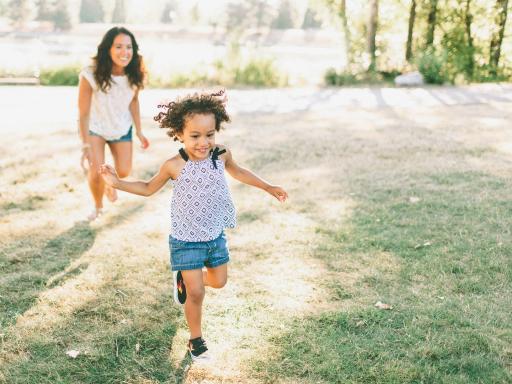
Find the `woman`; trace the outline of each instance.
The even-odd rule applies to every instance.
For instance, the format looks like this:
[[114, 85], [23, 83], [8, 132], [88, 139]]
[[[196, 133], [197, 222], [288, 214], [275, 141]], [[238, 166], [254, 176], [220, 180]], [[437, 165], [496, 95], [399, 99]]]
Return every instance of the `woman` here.
[[[116, 190], [105, 184], [99, 172], [100, 165], [105, 162], [105, 144], [109, 146], [118, 176], [124, 178], [130, 174], [132, 166], [132, 134], [133, 126], [143, 149], [150, 145], [146, 137], [142, 134], [138, 93], [143, 87], [145, 72], [142, 56], [138, 54], [138, 46], [132, 33], [123, 27], [114, 27], [107, 32], [99, 45], [91, 66], [85, 67], [79, 74], [79, 127], [82, 144], [82, 153], [81, 164], [87, 173], [89, 187], [95, 204], [93, 211], [88, 216], [88, 220], [94, 220], [102, 214], [104, 193], [111, 202], [117, 199]], [[88, 167], [83, 166], [86, 162]]]

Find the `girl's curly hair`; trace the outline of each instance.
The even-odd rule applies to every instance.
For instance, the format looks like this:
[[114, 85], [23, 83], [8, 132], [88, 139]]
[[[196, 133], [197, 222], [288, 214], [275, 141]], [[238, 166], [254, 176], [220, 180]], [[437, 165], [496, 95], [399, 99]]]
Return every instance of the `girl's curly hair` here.
[[110, 50], [116, 37], [121, 34], [130, 36], [133, 51], [132, 58], [129, 64], [125, 67], [125, 72], [128, 78], [130, 85], [139, 89], [143, 89], [146, 71], [143, 59], [139, 53], [139, 48], [134, 36], [130, 31], [123, 27], [114, 27], [106, 32], [97, 48], [97, 55], [93, 57], [94, 65], [94, 78], [102, 91], [107, 92], [112, 83], [112, 69], [113, 63], [110, 54]]
[[213, 114], [215, 118], [215, 130], [220, 131], [222, 122], [230, 122], [230, 118], [226, 111], [222, 101], [218, 97], [224, 95], [224, 90], [210, 94], [198, 94], [188, 95], [183, 98], [180, 98], [167, 104], [157, 106], [165, 111], [159, 112], [153, 119], [159, 123], [160, 128], [168, 129], [167, 134], [176, 141], [178, 140], [177, 135], [183, 132], [186, 120], [186, 118], [196, 114]]

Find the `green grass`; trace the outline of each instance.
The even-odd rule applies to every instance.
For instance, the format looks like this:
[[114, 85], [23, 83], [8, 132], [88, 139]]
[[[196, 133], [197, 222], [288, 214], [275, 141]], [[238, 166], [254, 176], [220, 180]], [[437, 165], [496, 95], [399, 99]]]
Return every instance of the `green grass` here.
[[[504, 180], [477, 172], [417, 174], [406, 185], [396, 183], [391, 179], [376, 189], [366, 181], [354, 186], [359, 197], [358, 206], [350, 222], [341, 227], [319, 226], [316, 231], [324, 236], [325, 242], [316, 248], [315, 255], [338, 271], [346, 270], [345, 259], [354, 260], [363, 255], [371, 266], [373, 256], [383, 252], [393, 255], [401, 266], [393, 273], [375, 273], [362, 278], [352, 292], [340, 286], [340, 281], [331, 281], [327, 284], [336, 299], [341, 301], [373, 292], [368, 308], [355, 308], [348, 311], [335, 311], [291, 321], [291, 331], [274, 336], [275, 354], [270, 361], [258, 360], [255, 370], [269, 383], [284, 377], [312, 382], [344, 383], [508, 383], [512, 381], [511, 367], [512, 359], [510, 348], [512, 337], [510, 314], [512, 307], [512, 236], [512, 203], [509, 198], [510, 184]], [[394, 308], [389, 311], [378, 310], [372, 306], [378, 299], [392, 304]]]
[[9, 243], [0, 249], [0, 271], [1, 275], [0, 282], [0, 326], [5, 327], [15, 321], [17, 316], [27, 310], [35, 301], [39, 293], [47, 288], [47, 283], [52, 276], [62, 271], [75, 259], [81, 255], [92, 246], [96, 232], [84, 223], [79, 223], [71, 229], [51, 239], [38, 238], [38, 236], [33, 236]]
[[[176, 308], [169, 305], [166, 295], [162, 296], [155, 304], [149, 305], [138, 298], [136, 292], [118, 294], [114, 285], [103, 292], [99, 292], [102, 301], [90, 303], [74, 313], [72, 319], [61, 325], [50, 334], [32, 336], [29, 340], [24, 340], [28, 345], [29, 357], [11, 366], [6, 376], [8, 383], [32, 383], [35, 379], [39, 383], [119, 383], [142, 377], [150, 377], [157, 382], [165, 382], [175, 377], [175, 373], [168, 361], [172, 338], [176, 332], [177, 324], [172, 319], [177, 317]], [[143, 317], [124, 307], [128, 300], [147, 307]], [[82, 353], [74, 359], [67, 357], [64, 352], [73, 349], [78, 350]], [[123, 323], [121, 319], [134, 319], [128, 323]]]
[[[259, 190], [233, 183], [232, 193], [237, 205], [239, 226], [228, 232], [231, 255], [229, 282], [221, 291], [208, 289], [203, 315], [205, 336], [218, 361], [213, 370], [189, 369], [184, 347], [188, 336], [182, 309], [172, 303], [167, 243], [169, 187], [148, 199], [120, 194], [120, 199], [97, 223], [83, 223], [91, 199], [77, 163], [75, 137], [61, 130], [41, 141], [40, 135], [21, 129], [2, 145], [10, 160], [3, 166], [5, 191], [0, 212], [0, 383], [125, 383], [136, 384], [185, 382], [294, 383], [512, 383], [512, 291], [512, 214], [510, 168], [506, 129], [495, 122], [511, 120], [508, 103], [488, 105], [446, 106], [412, 109], [346, 109], [333, 116], [311, 112], [287, 114], [238, 114], [234, 127], [218, 139], [234, 150], [237, 162], [286, 187], [291, 199], [283, 206]], [[149, 178], [163, 159], [176, 152], [178, 146], [145, 121], [152, 152], [135, 153], [134, 178]], [[33, 141], [43, 152], [37, 158], [51, 158], [51, 162], [25, 162], [25, 146]], [[378, 300], [394, 306], [387, 312], [373, 307]], [[65, 354], [68, 350], [81, 351], [75, 360]], [[40, 128], [49, 130], [52, 124], [46, 121]], [[46, 88], [50, 100], [53, 88]]]

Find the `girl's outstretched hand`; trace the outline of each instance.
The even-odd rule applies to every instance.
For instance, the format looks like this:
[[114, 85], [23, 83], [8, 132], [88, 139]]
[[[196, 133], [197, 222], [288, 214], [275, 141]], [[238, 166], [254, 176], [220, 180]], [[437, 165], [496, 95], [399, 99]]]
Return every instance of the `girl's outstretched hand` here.
[[285, 202], [288, 197], [287, 193], [283, 188], [279, 186], [271, 185], [265, 190], [281, 202]]
[[149, 140], [141, 133], [143, 132], [136, 132], [136, 134], [141, 144], [141, 148], [143, 149], [147, 149], [149, 146]]
[[104, 164], [100, 166], [100, 173], [105, 182], [109, 185], [113, 187], [115, 187], [115, 185], [119, 180], [118, 176], [116, 172], [115, 168], [107, 164]]

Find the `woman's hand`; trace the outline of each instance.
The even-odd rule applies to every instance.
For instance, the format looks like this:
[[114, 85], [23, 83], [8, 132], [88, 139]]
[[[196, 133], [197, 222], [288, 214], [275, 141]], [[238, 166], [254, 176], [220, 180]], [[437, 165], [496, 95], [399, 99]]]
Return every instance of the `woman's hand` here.
[[143, 132], [138, 131], [136, 134], [141, 144], [141, 148], [143, 149], [147, 149], [148, 148], [150, 144], [148, 139], [141, 133]]
[[91, 151], [90, 147], [86, 146], [85, 146], [83, 147], [82, 148], [82, 152], [80, 161], [80, 165], [85, 175], [86, 174], [87, 176], [88, 171], [91, 167]]
[[115, 188], [116, 185], [119, 181], [119, 179], [116, 171], [115, 168], [107, 164], [102, 164], [100, 167], [100, 173], [106, 184], [110, 185], [110, 186]]
[[286, 191], [281, 187], [279, 186], [271, 185], [265, 189], [269, 194], [273, 196], [281, 202], [285, 202], [288, 197], [288, 195]]

